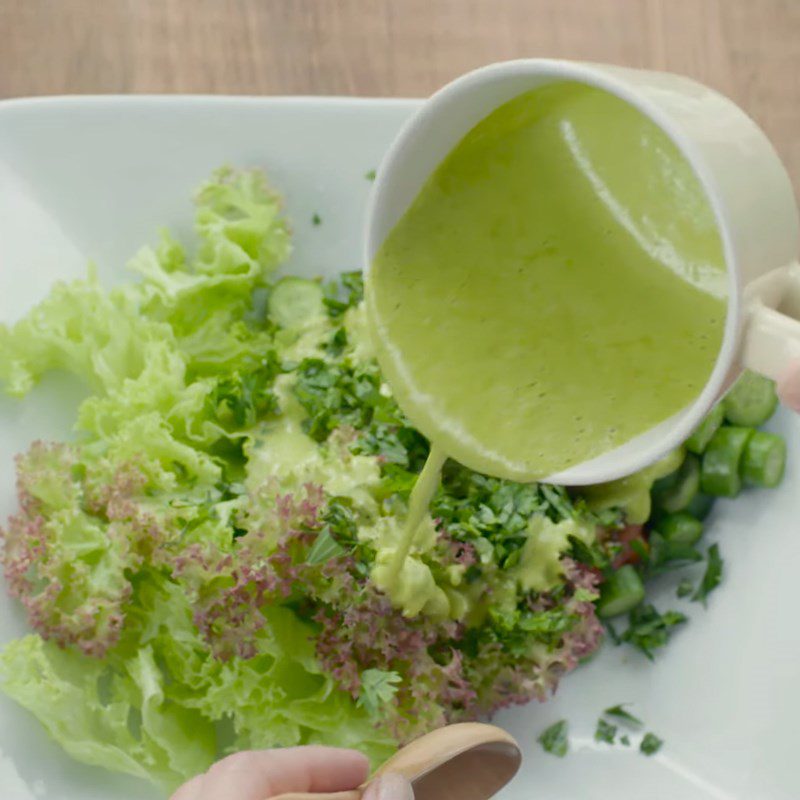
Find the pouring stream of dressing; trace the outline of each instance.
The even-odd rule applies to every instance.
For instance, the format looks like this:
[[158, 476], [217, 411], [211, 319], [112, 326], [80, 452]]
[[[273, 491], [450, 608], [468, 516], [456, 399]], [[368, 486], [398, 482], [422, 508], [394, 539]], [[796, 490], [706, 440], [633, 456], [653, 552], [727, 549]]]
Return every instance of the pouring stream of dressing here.
[[408, 514], [404, 525], [402, 541], [395, 553], [388, 572], [387, 584], [390, 588], [396, 582], [412, 546], [416, 532], [428, 511], [429, 505], [439, 486], [441, 478], [441, 470], [448, 456], [439, 445], [433, 444], [424, 466], [412, 490], [409, 501]]

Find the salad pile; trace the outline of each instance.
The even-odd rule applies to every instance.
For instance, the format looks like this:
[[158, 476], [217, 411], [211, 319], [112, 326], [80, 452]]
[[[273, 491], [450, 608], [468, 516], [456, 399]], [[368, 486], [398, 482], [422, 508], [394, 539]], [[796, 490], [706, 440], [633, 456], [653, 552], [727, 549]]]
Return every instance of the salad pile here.
[[409, 493], [428, 453], [428, 442], [407, 422], [378, 371], [365, 328], [360, 274], [347, 272], [331, 284], [273, 274], [290, 253], [290, 229], [261, 173], [220, 170], [199, 191], [196, 202], [197, 245], [192, 254], [165, 232], [156, 247], [144, 247], [129, 264], [141, 280], [107, 291], [95, 277], [56, 287], [14, 328], [0, 326], [0, 384], [21, 398], [47, 370], [65, 370], [83, 379], [90, 392], [79, 408], [74, 441], [34, 443], [18, 460], [19, 509], [2, 531], [2, 562], [9, 592], [22, 603], [34, 632], [7, 645], [0, 656], [0, 688], [33, 713], [74, 758], [173, 787], [231, 749], [325, 743], [359, 748], [377, 762], [401, 743], [444, 723], [488, 715], [500, 708], [550, 696], [563, 676], [597, 651], [607, 618], [628, 614], [628, 628], [610, 633], [651, 655], [686, 617], [678, 611], [660, 612], [645, 601], [644, 580], [674, 566], [707, 559], [706, 574], [698, 587], [682, 582], [682, 593], [704, 599], [721, 577], [720, 553], [697, 548], [713, 495], [734, 495], [744, 482], [775, 486], [782, 474], [785, 449], [779, 438], [755, 430], [776, 408], [772, 384], [748, 375], [683, 448], [637, 476], [581, 491], [488, 478], [451, 462], [391, 598], [375, 587], [402, 531]]

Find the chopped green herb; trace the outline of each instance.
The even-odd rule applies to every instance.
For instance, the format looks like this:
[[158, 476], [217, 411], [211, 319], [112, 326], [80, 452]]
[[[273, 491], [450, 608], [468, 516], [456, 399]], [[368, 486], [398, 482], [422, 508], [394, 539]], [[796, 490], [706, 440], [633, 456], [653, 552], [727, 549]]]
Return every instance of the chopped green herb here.
[[375, 408], [381, 401], [379, 375], [374, 367], [356, 367], [346, 363], [340, 365], [330, 364], [320, 358], [305, 358], [297, 368], [297, 379], [294, 386], [294, 394], [308, 414], [302, 425], [307, 434], [318, 442], [325, 441], [332, 430], [342, 425], [348, 425], [361, 430], [371, 422]]
[[629, 726], [635, 728], [640, 728], [644, 723], [625, 709], [624, 704], [618, 704], [618, 705], [608, 708], [603, 712], [605, 716], [610, 716], [622, 721]]
[[706, 606], [708, 595], [719, 586], [722, 578], [723, 561], [719, 553], [719, 548], [717, 544], [713, 544], [708, 550], [707, 563], [706, 569], [701, 582], [696, 592], [692, 597], [692, 600], [701, 602]]
[[544, 750], [549, 753], [562, 759], [568, 753], [568, 724], [566, 720], [560, 720], [549, 727], [539, 736], [538, 741]]
[[318, 226], [321, 224], [322, 220], [319, 214], [315, 212], [312, 217], [312, 223], [314, 226]]
[[654, 734], [648, 731], [643, 738], [640, 744], [640, 751], [644, 754], [648, 756], [655, 754], [660, 750], [664, 742]]
[[234, 429], [252, 426], [256, 421], [279, 411], [277, 397], [272, 390], [274, 379], [281, 371], [277, 356], [274, 351], [268, 351], [260, 363], [249, 371], [238, 371], [223, 379], [218, 380], [206, 399], [209, 415], [227, 429]]
[[686, 622], [688, 618], [682, 613], [670, 610], [661, 614], [652, 604], [644, 604], [631, 611], [629, 617], [629, 628], [623, 632], [620, 638], [643, 652], [649, 659], [653, 660], [653, 650], [665, 646], [675, 627]]
[[596, 742], [604, 742], [610, 744], [614, 744], [615, 737], [617, 732], [617, 726], [613, 725], [605, 720], [601, 718], [598, 721], [594, 737]]
[[530, 637], [533, 635], [550, 647], [555, 647], [565, 634], [574, 628], [580, 620], [578, 615], [566, 613], [563, 609], [554, 609], [536, 612], [514, 610], [506, 612], [496, 609], [491, 609], [489, 615], [490, 620], [498, 641], [502, 641], [504, 647], [509, 653], [523, 657], [530, 649]]
[[383, 476], [381, 484], [381, 493], [388, 497], [395, 494], [399, 494], [406, 497], [409, 496], [411, 491], [416, 483], [418, 477], [417, 473], [412, 472], [402, 467], [395, 463], [386, 463], [382, 465]]
[[326, 526], [337, 543], [343, 546], [355, 547], [358, 543], [357, 533], [358, 525], [352, 499], [348, 496], [334, 496], [329, 499], [328, 505], [323, 517]]
[[369, 181], [373, 181], [377, 178], [376, 177], [377, 174], [375, 169], [372, 169], [366, 172], [364, 177]]
[[630, 739], [628, 735], [624, 735], [620, 737], [619, 742], [622, 745], [626, 747], [630, 746]]
[[377, 669], [368, 669], [361, 673], [361, 685], [358, 698], [357, 705], [365, 709], [372, 717], [381, 712], [382, 707], [391, 703], [398, 689], [398, 685], [401, 681], [401, 676], [396, 672]]
[[687, 578], [683, 578], [680, 582], [676, 590], [677, 597], [682, 598], [688, 597], [692, 594], [694, 590], [694, 586], [691, 580]]
[[331, 281], [325, 285], [323, 302], [327, 309], [329, 316], [333, 319], [338, 319], [350, 308], [359, 304], [363, 298], [363, 274], [359, 271], [349, 271], [341, 274], [337, 280]]
[[527, 529], [531, 514], [538, 512], [545, 514], [554, 521], [578, 516], [576, 510], [570, 502], [568, 493], [561, 487], [548, 487], [549, 493], [542, 492], [543, 486], [535, 483], [521, 484], [473, 473], [455, 464], [446, 466], [442, 481], [443, 490], [434, 499], [431, 506], [432, 517], [441, 520], [443, 528], [460, 541], [469, 542], [477, 548], [490, 548], [480, 552], [480, 556], [503, 566], [513, 566], [513, 561], [507, 562], [513, 552], [522, 548], [528, 538]]
[[603, 546], [597, 543], [591, 545], [587, 544], [581, 539], [575, 536], [569, 536], [568, 540], [570, 544], [570, 556], [575, 560], [590, 567], [604, 571], [610, 566], [610, 560], [605, 551]]
[[325, 351], [334, 358], [341, 356], [348, 343], [347, 333], [344, 327], [340, 327], [333, 333], [324, 347]]

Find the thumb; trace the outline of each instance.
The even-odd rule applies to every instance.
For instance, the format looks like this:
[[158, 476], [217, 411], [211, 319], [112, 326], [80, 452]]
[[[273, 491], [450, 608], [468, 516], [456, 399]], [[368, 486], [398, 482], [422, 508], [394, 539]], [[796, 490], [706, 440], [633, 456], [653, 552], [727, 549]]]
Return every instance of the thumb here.
[[406, 778], [396, 773], [388, 773], [379, 776], [369, 784], [363, 795], [362, 800], [414, 800], [414, 795], [412, 787]]

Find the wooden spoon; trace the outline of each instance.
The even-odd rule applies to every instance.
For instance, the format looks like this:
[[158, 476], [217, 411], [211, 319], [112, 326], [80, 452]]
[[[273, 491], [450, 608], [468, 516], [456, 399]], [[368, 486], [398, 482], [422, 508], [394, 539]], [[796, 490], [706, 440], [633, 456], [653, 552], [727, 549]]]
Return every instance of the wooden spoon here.
[[[521, 754], [518, 744], [508, 733], [494, 726], [478, 723], [459, 723], [436, 730], [414, 741], [400, 750], [380, 767], [373, 777], [386, 773], [397, 773], [407, 778], [412, 784], [416, 800], [488, 800], [514, 777], [521, 763]], [[360, 800], [366, 788], [366, 784], [351, 791], [324, 794], [294, 793], [280, 795], [276, 800]]]

